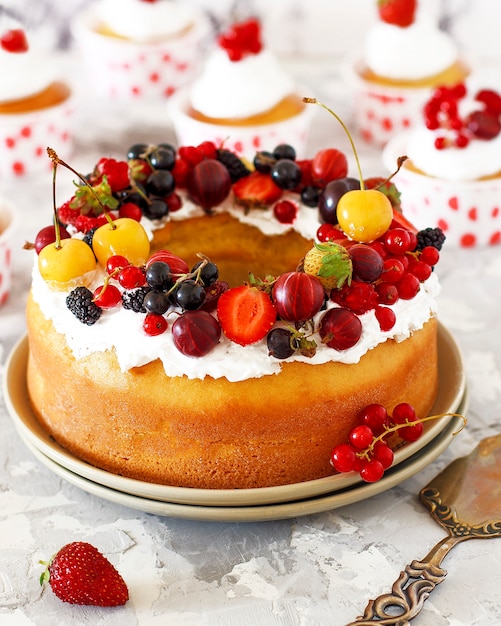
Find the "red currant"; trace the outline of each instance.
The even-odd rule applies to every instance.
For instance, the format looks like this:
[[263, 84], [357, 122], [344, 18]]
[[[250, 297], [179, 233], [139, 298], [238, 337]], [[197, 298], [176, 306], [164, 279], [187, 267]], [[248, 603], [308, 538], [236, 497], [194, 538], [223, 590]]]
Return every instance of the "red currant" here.
[[359, 415], [359, 422], [364, 425], [368, 426], [374, 434], [378, 435], [382, 433], [389, 424], [389, 417], [385, 407], [376, 403], [366, 405]]
[[380, 304], [393, 305], [398, 299], [398, 292], [397, 287], [393, 284], [385, 282], [381, 282], [376, 285], [375, 288]]
[[114, 255], [109, 257], [106, 263], [106, 271], [108, 275], [112, 275], [117, 269], [121, 269], [131, 264], [125, 256], [121, 255]]
[[371, 428], [365, 424], [361, 424], [356, 426], [350, 431], [349, 435], [349, 439], [352, 446], [358, 450], [362, 450], [368, 447], [372, 442], [374, 438], [374, 434]]
[[146, 334], [150, 336], [156, 336], [162, 334], [167, 330], [168, 326], [167, 320], [162, 315], [151, 313], [147, 313], [144, 319], [143, 324], [143, 329]]
[[350, 445], [344, 442], [343, 444], [339, 444], [332, 450], [330, 462], [336, 471], [341, 472], [349, 472], [354, 470], [356, 465], [356, 453], [354, 448]]
[[403, 428], [399, 429], [398, 433], [403, 440], [409, 442], [413, 442], [418, 440], [422, 436], [424, 429], [422, 422], [417, 422], [416, 424], [410, 425]]
[[404, 274], [405, 269], [403, 262], [397, 259], [393, 258], [389, 258], [384, 260], [383, 266], [383, 270], [381, 274], [380, 278], [383, 282], [396, 283], [401, 279]]
[[395, 424], [401, 424], [416, 421], [416, 415], [414, 407], [408, 403], [404, 402], [396, 405], [393, 410], [391, 420]]
[[412, 274], [407, 273], [398, 281], [397, 286], [398, 293], [400, 298], [404, 300], [410, 300], [416, 296], [420, 289], [420, 282], [418, 278]]
[[121, 300], [121, 292], [116, 286], [111, 284], [102, 285], [94, 290], [93, 295], [93, 300], [95, 304], [104, 309], [108, 309], [112, 308], [118, 304]]
[[376, 459], [372, 459], [365, 464], [360, 471], [360, 475], [362, 479], [366, 482], [372, 483], [379, 481], [383, 477], [384, 473], [384, 469], [383, 465], [380, 461]]
[[117, 276], [117, 279], [120, 285], [126, 289], [132, 289], [137, 287], [144, 286], [146, 283], [145, 275], [142, 269], [137, 266], [131, 265], [127, 265], [120, 270]]
[[383, 441], [379, 441], [375, 443], [373, 450], [373, 458], [379, 461], [382, 465], [385, 470], [389, 468], [392, 464], [394, 459], [394, 454], [392, 449]]
[[401, 254], [411, 250], [412, 240], [408, 231], [402, 228], [393, 228], [386, 233], [384, 237], [384, 245], [391, 254]]
[[378, 305], [375, 309], [375, 315], [380, 327], [381, 331], [385, 332], [390, 330], [394, 327], [396, 320], [396, 316], [394, 311], [390, 308]]
[[440, 255], [439, 251], [433, 246], [426, 246], [421, 250], [420, 259], [421, 260], [426, 263], [432, 267], [438, 263]]
[[283, 200], [278, 202], [274, 205], [273, 211], [276, 218], [280, 223], [289, 224], [293, 223], [296, 218], [298, 211], [298, 207], [294, 202], [287, 200]]

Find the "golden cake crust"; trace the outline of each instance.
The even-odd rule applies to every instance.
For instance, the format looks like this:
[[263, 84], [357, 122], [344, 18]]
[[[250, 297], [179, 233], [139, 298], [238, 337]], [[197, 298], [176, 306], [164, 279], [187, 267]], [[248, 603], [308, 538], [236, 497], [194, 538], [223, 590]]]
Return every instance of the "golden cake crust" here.
[[76, 361], [64, 340], [30, 296], [28, 301], [27, 318], [30, 348], [28, 371], [28, 388], [34, 411], [43, 425], [56, 441], [78, 457], [102, 469], [132, 478], [167, 485], [208, 489], [253, 488], [295, 483], [320, 478], [334, 473], [328, 459], [334, 445], [346, 440], [359, 410], [369, 403], [378, 402], [390, 409], [399, 402], [411, 402], [419, 417], [426, 416], [433, 405], [438, 385], [437, 352], [437, 321], [432, 318], [408, 339], [400, 343], [390, 340], [369, 351], [356, 366], [337, 363], [314, 365], [285, 361], [280, 374], [231, 383], [224, 379], [191, 380], [186, 377], [167, 378], [159, 360], [126, 372], [120, 371], [114, 351], [98, 352]]

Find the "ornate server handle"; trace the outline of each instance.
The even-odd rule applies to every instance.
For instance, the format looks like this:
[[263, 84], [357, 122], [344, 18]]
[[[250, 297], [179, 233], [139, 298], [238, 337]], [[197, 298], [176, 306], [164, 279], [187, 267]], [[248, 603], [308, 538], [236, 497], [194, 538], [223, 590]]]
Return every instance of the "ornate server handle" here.
[[468, 536], [448, 536], [438, 543], [422, 561], [415, 560], [405, 568], [393, 585], [391, 593], [381, 595], [374, 600], [370, 600], [365, 610], [364, 614], [345, 626], [370, 626], [376, 624], [398, 626], [409, 626], [411, 620], [419, 614], [425, 601], [436, 586], [444, 580], [447, 572], [439, 566], [443, 559], [456, 544], [471, 537]]

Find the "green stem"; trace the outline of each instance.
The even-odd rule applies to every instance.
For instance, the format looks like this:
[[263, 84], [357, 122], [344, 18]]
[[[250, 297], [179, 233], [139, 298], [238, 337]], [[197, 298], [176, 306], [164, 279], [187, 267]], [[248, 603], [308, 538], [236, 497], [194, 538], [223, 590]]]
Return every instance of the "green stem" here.
[[357, 151], [354, 142], [350, 133], [347, 127], [341, 118], [331, 109], [324, 104], [320, 102], [315, 98], [304, 97], [303, 102], [310, 104], [316, 104], [323, 108], [336, 118], [335, 119], [339, 122], [346, 134], [350, 142], [355, 158], [359, 176], [360, 182], [360, 189], [365, 191], [365, 186], [359, 159]]

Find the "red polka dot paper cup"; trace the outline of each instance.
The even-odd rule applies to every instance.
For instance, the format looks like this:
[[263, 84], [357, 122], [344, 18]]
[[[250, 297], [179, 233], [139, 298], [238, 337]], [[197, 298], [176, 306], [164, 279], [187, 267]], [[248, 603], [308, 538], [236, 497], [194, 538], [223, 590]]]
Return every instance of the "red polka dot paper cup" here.
[[[450, 181], [429, 176], [404, 165], [393, 180], [401, 194], [402, 206], [406, 216], [417, 228], [440, 227], [445, 233], [448, 246], [471, 248], [493, 245], [501, 243], [501, 177], [469, 181]], [[405, 154], [405, 142], [400, 138], [394, 138], [383, 151], [383, 159], [388, 170], [394, 171], [397, 156]]]
[[57, 105], [20, 114], [0, 114], [0, 181], [45, 173], [51, 170], [52, 165], [47, 153], [47, 147], [49, 146], [66, 155], [71, 154], [73, 149], [75, 102], [74, 97], [70, 95], [67, 99]]
[[78, 17], [72, 26], [72, 30], [88, 80], [88, 85], [96, 95], [116, 101], [145, 100], [157, 100], [171, 96], [179, 87], [190, 82], [198, 71], [203, 51], [210, 33], [210, 24], [203, 15], [197, 16], [191, 28], [181, 35], [161, 42], [149, 43], [141, 43], [100, 33], [96, 30], [98, 22], [90, 9]]
[[271, 150], [283, 142], [291, 145], [296, 149], [297, 158], [305, 158], [312, 120], [315, 113], [314, 106], [306, 105], [299, 114], [279, 122], [259, 125], [245, 125], [239, 126], [233, 125], [215, 124], [197, 120], [189, 114], [189, 89], [182, 89], [168, 102], [168, 111], [180, 146], [195, 146], [204, 141], [211, 141], [235, 152], [238, 156], [246, 158], [252, 161], [257, 151], [262, 150]]
[[416, 120], [420, 119], [423, 106], [431, 94], [431, 87], [394, 87], [363, 79], [362, 73], [362, 63], [345, 66], [345, 77], [351, 88], [353, 100], [352, 120], [357, 131], [367, 143], [380, 147], [384, 146], [392, 137], [412, 127]]
[[7, 202], [0, 198], [0, 307], [6, 302], [9, 296], [12, 282], [12, 270], [13, 238], [14, 232], [16, 228], [17, 222], [13, 209]]

